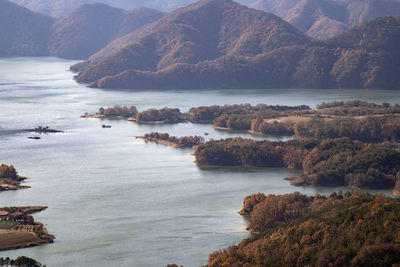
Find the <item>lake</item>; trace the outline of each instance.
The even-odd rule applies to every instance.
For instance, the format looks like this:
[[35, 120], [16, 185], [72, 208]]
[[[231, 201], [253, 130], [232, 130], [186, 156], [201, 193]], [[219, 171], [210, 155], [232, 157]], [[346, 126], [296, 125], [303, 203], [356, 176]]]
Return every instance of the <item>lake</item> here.
[[[186, 112], [190, 107], [203, 105], [248, 103], [252, 104], [307, 105], [312, 107], [324, 101], [360, 99], [378, 103], [400, 103], [400, 91], [372, 90], [312, 90], [308, 89], [266, 90], [183, 90], [176, 91], [118, 90], [108, 90], [88, 88], [73, 81], [73, 74], [67, 70], [77, 61], [50, 58], [0, 58], [0, 163], [13, 164], [21, 175], [31, 178], [25, 183], [31, 189], [0, 193], [0, 206], [44, 205], [49, 209], [33, 216], [37, 221], [43, 222], [50, 233], [57, 237], [54, 244], [19, 250], [0, 252], [0, 257], [17, 257], [23, 255], [32, 257], [49, 266], [164, 266], [169, 263], [181, 264], [186, 267], [206, 264], [208, 256], [211, 252], [237, 243], [250, 235], [245, 230], [247, 223], [237, 212], [241, 209], [244, 197], [254, 193], [279, 194], [297, 191], [307, 194], [326, 194], [346, 188], [314, 188], [292, 187], [284, 178], [298, 173], [287, 169], [235, 168], [210, 167], [201, 169], [195, 165], [191, 149], [175, 149], [158, 144], [147, 143], [132, 137], [153, 131], [166, 132], [177, 136], [210, 134], [206, 137], [217, 139], [238, 136], [251, 137], [250, 134], [214, 130], [210, 125], [185, 123], [170, 125], [139, 125], [126, 121], [106, 121], [79, 118], [86, 112], [93, 113], [101, 106], [134, 105], [140, 110], [149, 108], [176, 107]], [[38, 135], [21, 131], [41, 125], [65, 131], [59, 134], [41, 135], [42, 140], [32, 140], [26, 137]], [[104, 123], [113, 125], [111, 129], [100, 128]], [[254, 137], [258, 139], [278, 139], [274, 137]]]

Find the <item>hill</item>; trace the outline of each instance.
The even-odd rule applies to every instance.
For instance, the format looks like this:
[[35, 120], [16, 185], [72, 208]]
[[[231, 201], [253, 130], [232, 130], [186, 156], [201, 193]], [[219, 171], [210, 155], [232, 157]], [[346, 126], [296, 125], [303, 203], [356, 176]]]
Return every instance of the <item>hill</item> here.
[[181, 65], [212, 64], [218, 58], [239, 56], [248, 57], [253, 57], [259, 54], [266, 53], [282, 47], [309, 43], [310, 39], [292, 26], [275, 15], [248, 8], [228, 0], [204, 0], [192, 5], [177, 10], [167, 15], [161, 19], [134, 32], [112, 42], [85, 62], [72, 67], [72, 70], [80, 72], [76, 78], [80, 82], [92, 82], [104, 77], [121, 74], [125, 71], [150, 71], [154, 72], [169, 70], [174, 71], [179, 69]]
[[249, 238], [244, 240], [238, 245], [211, 254], [208, 263], [209, 267], [224, 266], [398, 266], [400, 262], [400, 224], [398, 218], [400, 214], [400, 204], [398, 200], [379, 195], [375, 196], [359, 193], [333, 194], [328, 197], [318, 196], [310, 197], [296, 193], [276, 196], [272, 195], [266, 196], [260, 193], [250, 196], [245, 199], [242, 213], [249, 216], [249, 230], [258, 233]]
[[49, 49], [52, 56], [74, 59], [86, 59], [104, 47], [110, 42], [122, 36], [138, 29], [144, 25], [156, 21], [164, 15], [162, 12], [147, 8], [138, 8], [128, 11], [116, 8], [103, 4], [92, 4], [82, 6], [68, 15], [57, 20], [52, 27], [52, 32], [49, 42]]
[[[111, 88], [257, 88], [354, 88], [396, 89], [400, 87], [400, 79], [397, 74], [400, 70], [400, 51], [396, 48], [400, 46], [400, 17], [384, 17], [356, 27], [324, 42], [305, 42], [305, 44], [288, 46], [275, 49], [248, 49], [253, 53], [243, 53], [243, 50], [234, 50], [224, 54], [213, 60], [209, 57], [199, 58], [200, 52], [193, 52], [189, 55], [196, 55], [196, 60], [191, 60], [187, 57], [182, 57], [165, 65], [145, 49], [140, 47], [151, 47], [151, 38], [143, 40], [150, 42], [145, 45], [142, 41], [111, 56], [97, 62], [96, 54], [91, 61], [72, 67], [80, 72], [77, 79], [82, 82], [93, 82], [91, 86]], [[257, 47], [257, 43], [253, 43], [254, 39], [247, 39], [244, 43], [246, 48]], [[274, 44], [275, 37], [281, 42], [280, 36], [286, 36], [281, 33], [276, 36], [270, 36], [268, 44]], [[125, 58], [130, 58], [129, 64], [120, 62]], [[129, 56], [133, 50], [137, 54], [136, 58]], [[237, 39], [243, 41], [240, 34], [235, 35]], [[181, 50], [179, 55], [186, 55]], [[148, 61], [152, 56], [154, 61]]]
[[313, 38], [322, 39], [326, 39], [334, 36], [342, 32], [347, 29], [376, 18], [391, 15], [396, 15], [400, 14], [400, 1], [396, 0], [378, 0], [370, 1], [348, 0], [271, 0], [259, 0], [249, 6], [276, 14], [284, 19]]
[[55, 19], [36, 13], [5, 0], [0, 0], [0, 56], [13, 56], [17, 55], [22, 56], [43, 56], [48, 55], [47, 43], [51, 32], [51, 26]]

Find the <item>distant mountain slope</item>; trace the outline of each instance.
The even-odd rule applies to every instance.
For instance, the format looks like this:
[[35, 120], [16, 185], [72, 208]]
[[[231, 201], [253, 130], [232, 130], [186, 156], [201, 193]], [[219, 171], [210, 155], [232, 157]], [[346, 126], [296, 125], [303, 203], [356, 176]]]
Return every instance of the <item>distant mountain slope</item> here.
[[400, 14], [400, 0], [373, 0], [369, 1], [355, 0], [259, 0], [250, 6], [251, 7], [274, 13], [278, 15], [310, 36], [319, 39], [326, 39], [334, 36], [349, 28], [376, 18], [389, 15], [396, 15]]
[[[37, 12], [43, 13], [55, 17], [60, 17], [65, 15], [71, 12], [82, 5], [87, 4], [100, 3], [104, 3], [116, 7], [127, 9], [131, 9], [139, 7], [146, 7], [153, 8], [158, 10], [167, 11], [171, 11], [176, 9], [196, 2], [196, 0], [10, 0], [13, 2]], [[255, 2], [252, 0], [239, 0], [239, 2], [246, 5]]]
[[187, 7], [176, 10], [161, 19], [134, 32], [114, 41], [93, 56], [86, 62], [76, 65], [72, 69], [80, 72], [76, 79], [81, 82], [93, 82], [106, 76], [117, 75], [124, 71], [130, 70], [153, 71], [159, 71], [178, 63], [185, 64], [196, 64], [204, 61], [213, 60], [225, 56], [246, 56], [250, 57], [282, 47], [303, 44], [310, 42], [309, 38], [289, 24], [274, 15], [251, 9], [228, 0], [203, 0]]
[[54, 17], [59, 17], [67, 14], [80, 6], [86, 4], [93, 3], [96, 1], [88, 0], [10, 0], [10, 1], [27, 8], [33, 11], [48, 15]]
[[135, 31], [144, 25], [156, 21], [165, 14], [159, 11], [147, 8], [138, 8], [128, 11], [122, 9], [114, 8], [104, 4], [92, 4], [82, 6], [68, 15], [57, 20], [53, 26], [52, 32], [49, 43], [49, 48], [52, 56], [75, 59], [86, 59], [104, 47], [110, 42], [128, 33]]
[[[264, 51], [254, 56], [237, 53], [227, 53], [214, 60], [207, 60], [178, 62], [156, 70], [137, 66], [131, 69], [126, 65], [120, 69], [116, 68], [112, 65], [102, 64], [96, 65], [89, 69], [90, 77], [104, 76], [98, 80], [94, 79], [92, 86], [111, 88], [136, 88], [140, 89], [151, 88], [244, 88], [355, 88], [400, 89], [400, 49], [400, 16], [379, 18], [351, 29], [336, 37], [323, 42], [321, 41], [299, 45], [282, 47], [271, 51]], [[87, 70], [83, 70], [78, 79], [87, 77]], [[138, 49], [137, 54], [146, 53], [144, 50]], [[123, 50], [127, 53], [131, 48]], [[109, 61], [114, 59], [108, 57]]]
[[49, 54], [47, 47], [47, 44], [51, 29], [51, 26], [54, 20], [52, 18], [36, 13], [5, 0], [0, 0], [0, 56], [11, 56], [15, 55], [24, 56], [43, 56]]

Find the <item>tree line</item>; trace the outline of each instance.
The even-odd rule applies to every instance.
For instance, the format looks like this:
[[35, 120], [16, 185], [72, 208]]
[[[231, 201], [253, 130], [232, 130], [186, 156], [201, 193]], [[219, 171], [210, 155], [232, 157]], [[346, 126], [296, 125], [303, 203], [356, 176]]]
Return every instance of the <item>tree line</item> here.
[[400, 179], [400, 152], [394, 149], [352, 140], [348, 138], [330, 139], [317, 139], [291, 140], [283, 142], [259, 141], [241, 138], [233, 138], [219, 141], [213, 140], [197, 146], [195, 153], [197, 164], [212, 165], [269, 167], [286, 167], [300, 170], [304, 172], [299, 176], [289, 178], [294, 185], [332, 186], [352, 186], [360, 188], [393, 189]]
[[259, 194], [250, 196], [245, 199], [245, 208], [251, 201], [252, 207], [246, 212], [249, 217], [249, 228], [255, 235], [243, 240], [239, 245], [229, 247], [221, 251], [216, 251], [209, 255], [208, 266], [212, 267], [223, 266], [353, 266], [398, 266], [400, 262], [400, 245], [398, 241], [400, 237], [400, 200], [378, 195], [374, 196], [362, 193], [333, 194], [328, 197], [318, 195], [310, 197], [297, 193], [282, 195], [267, 195]]
[[178, 145], [184, 147], [193, 147], [201, 144], [204, 143], [204, 138], [200, 136], [185, 136], [181, 137], [171, 136], [167, 133], [163, 133], [153, 132], [144, 135], [144, 139], [149, 139], [149, 140], [153, 139], [160, 140], [164, 140]]

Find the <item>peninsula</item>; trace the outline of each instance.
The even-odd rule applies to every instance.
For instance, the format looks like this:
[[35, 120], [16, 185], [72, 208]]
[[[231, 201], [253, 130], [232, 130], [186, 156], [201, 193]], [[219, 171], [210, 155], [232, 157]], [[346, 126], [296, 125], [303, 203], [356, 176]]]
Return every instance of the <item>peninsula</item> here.
[[400, 228], [399, 218], [400, 204], [398, 200], [380, 195], [374, 196], [362, 193], [332, 194], [328, 197], [318, 195], [311, 197], [297, 193], [282, 195], [265, 195], [260, 193], [246, 198], [244, 205], [245, 213], [249, 218], [249, 230], [254, 234], [237, 245], [211, 253], [208, 262], [208, 267], [225, 266], [397, 266], [400, 262], [400, 247], [398, 243]]
[[179, 138], [175, 136], [171, 136], [167, 133], [163, 133], [153, 132], [149, 134], [145, 134], [144, 136], [136, 136], [137, 139], [142, 139], [146, 141], [155, 142], [157, 143], [167, 145], [176, 148], [191, 147], [195, 147], [203, 143], [204, 143], [204, 138], [200, 136], [187, 136], [181, 137]]
[[34, 220], [31, 214], [39, 212], [47, 208], [48, 207], [36, 206], [29, 206], [25, 207], [6, 207], [0, 208], [0, 250], [7, 250], [31, 247], [54, 242], [55, 236], [48, 234], [42, 223], [34, 221]]
[[398, 191], [400, 181], [400, 152], [384, 144], [375, 144], [365, 143], [347, 138], [290, 140], [285, 142], [257, 141], [241, 138], [232, 138], [227, 140], [211, 141], [197, 146], [195, 153], [197, 164], [206, 165], [244, 166], [267, 167], [285, 167], [304, 171], [300, 176], [288, 178], [294, 186], [347, 186], [366, 189], [390, 189]]

